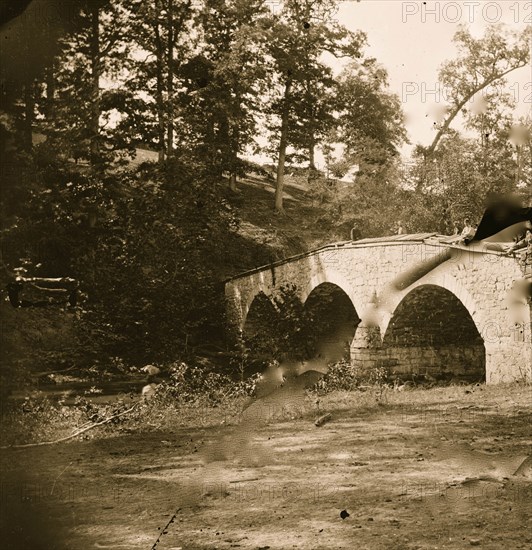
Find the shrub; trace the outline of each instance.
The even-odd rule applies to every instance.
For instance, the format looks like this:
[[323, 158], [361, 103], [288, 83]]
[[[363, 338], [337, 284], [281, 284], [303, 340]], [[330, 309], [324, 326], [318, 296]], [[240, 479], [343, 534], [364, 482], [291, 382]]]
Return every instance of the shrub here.
[[333, 391], [351, 391], [356, 389], [360, 385], [361, 379], [359, 370], [357, 368], [347, 361], [341, 361], [330, 366], [329, 367], [328, 371], [322, 379], [320, 379], [316, 385], [316, 389], [320, 394], [329, 393]]
[[[55, 354], [42, 354], [40, 345], [26, 348], [39, 350], [38, 359], [56, 368], [56, 360], [65, 361], [68, 365], [116, 356], [134, 364], [188, 357], [195, 346], [222, 333], [221, 324], [224, 308], [219, 265], [224, 263], [228, 239], [235, 233], [239, 221], [224, 196], [224, 189], [202, 160], [175, 158], [162, 165], [143, 165], [140, 169], [94, 171], [62, 162], [53, 163], [38, 159], [29, 165], [27, 179], [13, 187], [12, 194], [20, 187], [24, 192], [19, 201], [9, 194], [5, 199], [11, 216], [1, 234], [5, 267], [11, 272], [24, 264], [28, 276], [49, 277], [72, 277], [80, 281], [80, 290], [84, 297], [74, 313], [44, 311], [19, 314], [27, 325], [32, 323], [30, 335], [38, 337], [43, 326], [53, 335], [44, 334]], [[14, 347], [21, 348], [16, 324], [10, 323], [6, 332]], [[54, 334], [61, 336], [68, 343], [59, 345]], [[3, 274], [2, 286], [8, 282]]]
[[329, 366], [328, 372], [318, 382], [315, 387], [316, 391], [321, 394], [325, 394], [335, 391], [351, 391], [359, 389], [363, 386], [368, 385], [373, 385], [379, 388], [383, 388], [388, 387], [389, 377], [389, 373], [387, 369], [381, 366], [373, 369], [361, 369], [353, 365], [349, 361], [343, 360]]
[[166, 400], [175, 403], [186, 403], [191, 404], [201, 402], [212, 406], [216, 406], [231, 399], [242, 397], [248, 397], [253, 394], [259, 374], [237, 382], [227, 375], [216, 372], [210, 368], [190, 366], [183, 362], [175, 363], [169, 367], [170, 378], [157, 386], [156, 394], [160, 400]]

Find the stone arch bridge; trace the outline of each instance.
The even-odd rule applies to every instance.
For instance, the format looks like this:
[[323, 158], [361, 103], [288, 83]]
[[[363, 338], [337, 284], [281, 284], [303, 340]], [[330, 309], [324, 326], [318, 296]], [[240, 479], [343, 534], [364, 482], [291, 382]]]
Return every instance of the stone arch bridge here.
[[[513, 283], [524, 276], [515, 258], [485, 247], [448, 246], [443, 238], [433, 234], [416, 234], [336, 243], [243, 273], [227, 281], [225, 288], [228, 317], [234, 334], [265, 329], [255, 312], [265, 307], [275, 309], [271, 299], [281, 288], [291, 285], [306, 308], [317, 308], [316, 327], [321, 354], [328, 359], [338, 359], [337, 351], [365, 369], [383, 365], [400, 376], [418, 374], [446, 378], [458, 378], [496, 383], [532, 379], [532, 352], [530, 328], [530, 307], [523, 303], [516, 318], [515, 308], [509, 308], [508, 301]], [[414, 277], [390, 293], [390, 284], [405, 272], [431, 263], [431, 259], [451, 250], [450, 257], [418, 278]]]

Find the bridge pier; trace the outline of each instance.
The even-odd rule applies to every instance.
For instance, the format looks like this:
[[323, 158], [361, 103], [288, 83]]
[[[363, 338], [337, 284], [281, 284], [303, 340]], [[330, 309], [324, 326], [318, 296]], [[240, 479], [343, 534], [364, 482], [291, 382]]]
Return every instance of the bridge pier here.
[[[523, 382], [532, 383], [532, 358], [530, 334], [530, 323], [526, 329], [519, 336], [497, 341], [485, 341], [486, 355], [486, 383], [490, 384], [505, 383], [509, 383], [518, 380]], [[518, 337], [522, 341], [515, 341]], [[524, 332], [524, 338], [521, 336]]]
[[354, 339], [350, 347], [350, 358], [353, 365], [362, 370], [371, 370], [381, 365], [382, 355], [383, 350], [380, 330], [379, 326], [367, 324], [363, 322], [357, 328]]

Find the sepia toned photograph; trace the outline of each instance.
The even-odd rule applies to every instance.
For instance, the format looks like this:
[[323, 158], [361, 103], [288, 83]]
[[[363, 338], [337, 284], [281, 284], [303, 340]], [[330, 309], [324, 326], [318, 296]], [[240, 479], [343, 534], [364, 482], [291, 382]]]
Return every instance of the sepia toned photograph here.
[[531, 550], [532, 538], [532, 4], [529, 0], [0, 0], [0, 549], [5, 550], [465, 550]]

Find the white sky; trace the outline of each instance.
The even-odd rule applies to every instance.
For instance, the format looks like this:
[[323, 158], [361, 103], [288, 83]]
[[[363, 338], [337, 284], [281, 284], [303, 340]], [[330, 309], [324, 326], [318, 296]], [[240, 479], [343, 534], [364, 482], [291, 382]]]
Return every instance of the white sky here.
[[[445, 103], [443, 94], [429, 93], [437, 89], [438, 70], [442, 62], [455, 56], [456, 51], [452, 42], [452, 38], [460, 23], [466, 23], [474, 36], [481, 36], [490, 23], [504, 23], [511, 29], [521, 29], [532, 22], [532, 1], [502, 0], [495, 2], [486, 0], [466, 1], [435, 1], [362, 0], [340, 2], [336, 16], [341, 23], [351, 30], [360, 29], [367, 34], [369, 45], [365, 53], [376, 58], [388, 71], [391, 90], [399, 95], [407, 118], [406, 125], [412, 145], [403, 147], [402, 154], [407, 157], [416, 142], [428, 146], [434, 137], [433, 118], [434, 108]], [[527, 67], [508, 74], [508, 88], [517, 100], [516, 116], [531, 114], [532, 101], [532, 67]], [[460, 131], [460, 119], [453, 122], [452, 127]]]

